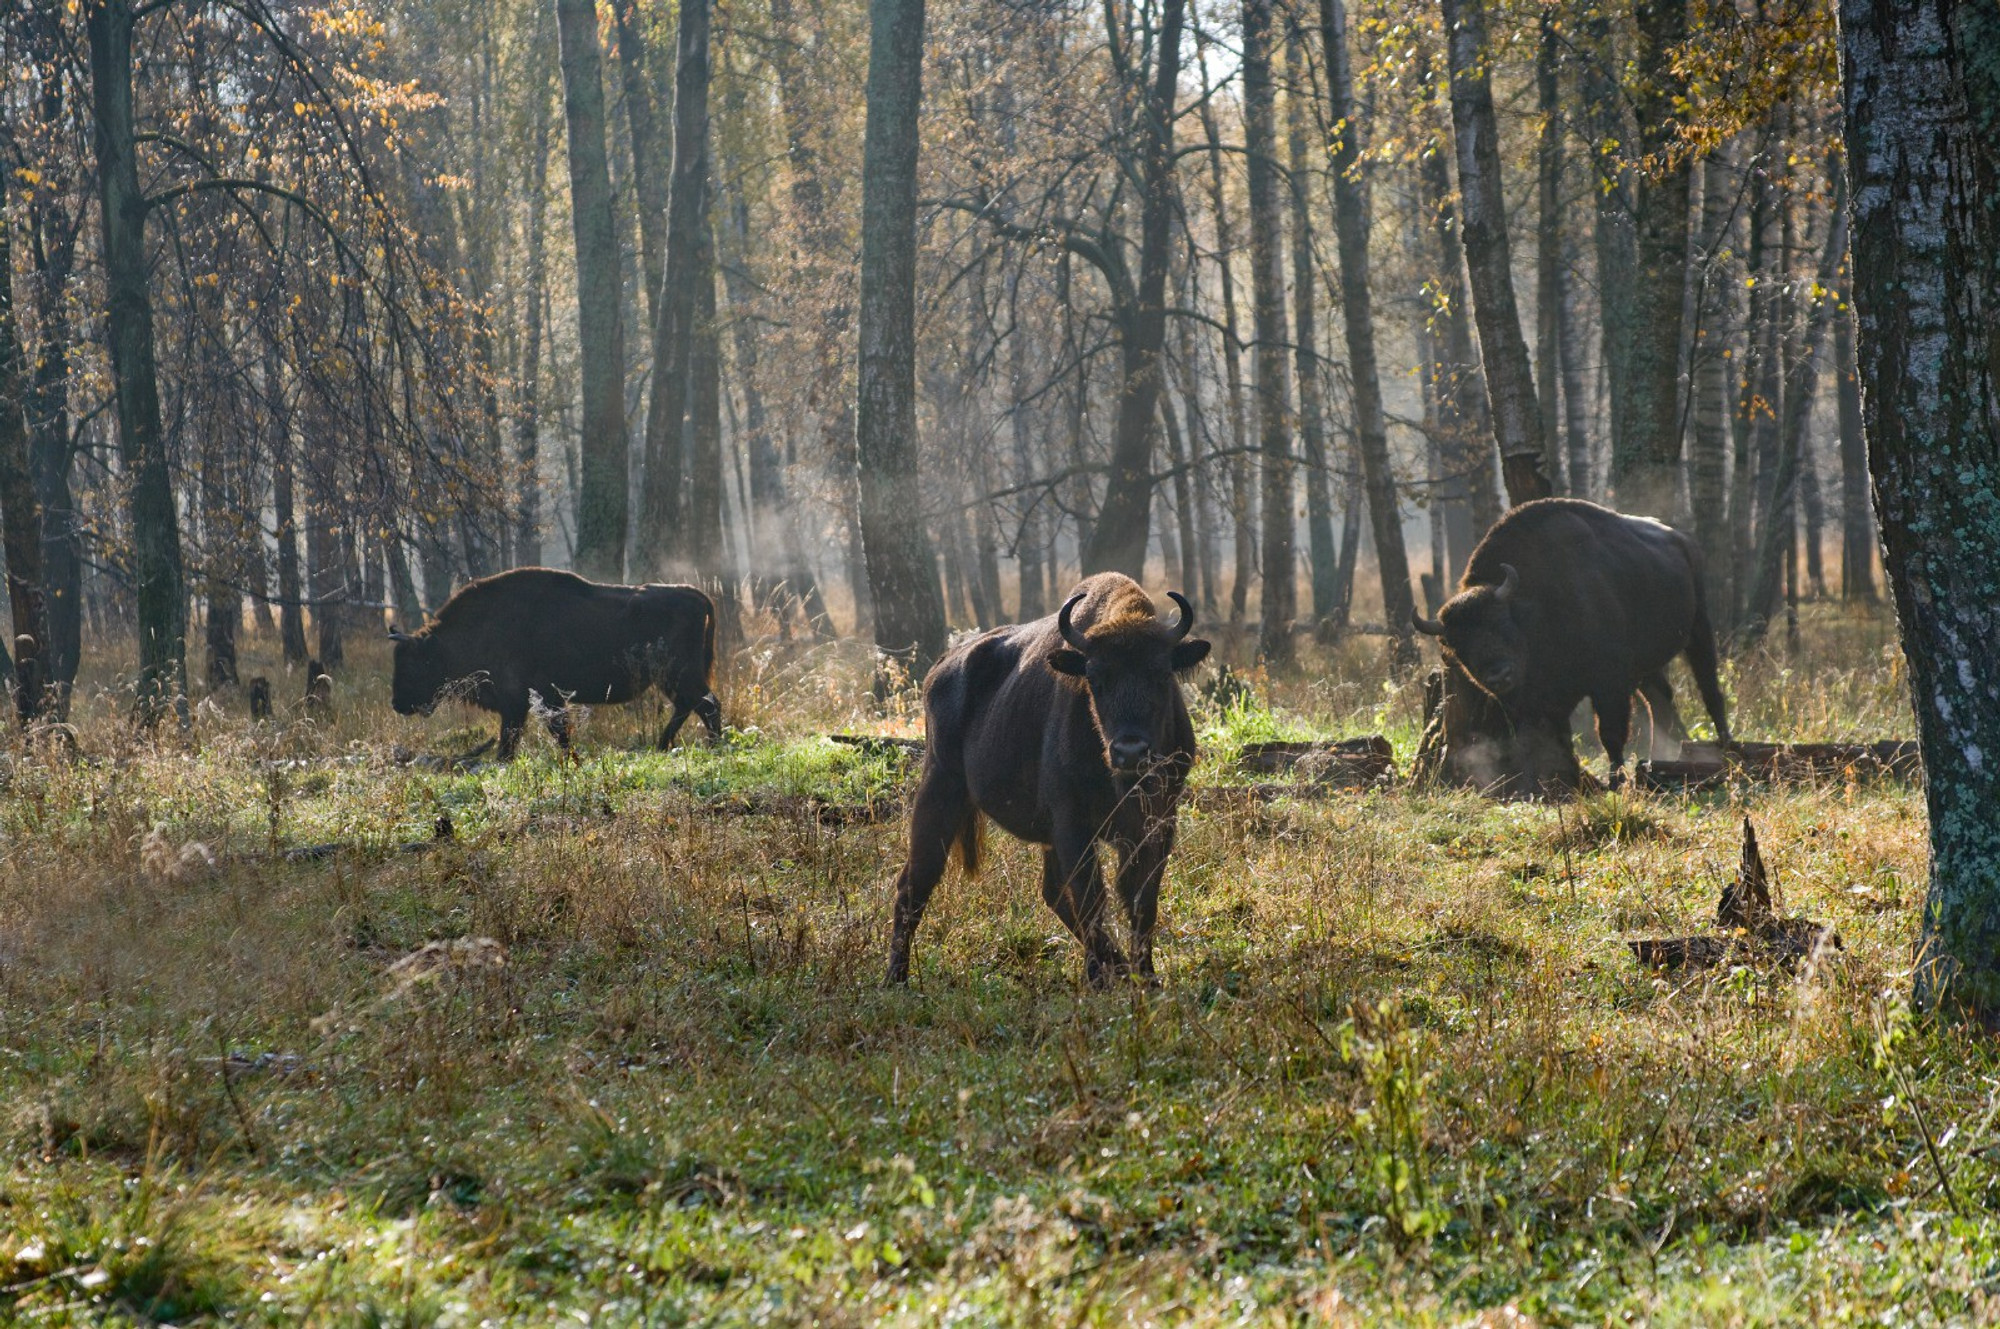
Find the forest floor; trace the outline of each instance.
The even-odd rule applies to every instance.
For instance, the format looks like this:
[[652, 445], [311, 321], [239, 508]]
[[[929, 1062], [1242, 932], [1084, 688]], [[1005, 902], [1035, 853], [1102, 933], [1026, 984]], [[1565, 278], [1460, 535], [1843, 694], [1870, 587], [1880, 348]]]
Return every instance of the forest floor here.
[[[863, 656], [852, 645], [750, 649], [729, 664], [726, 744], [643, 751], [655, 715], [637, 707], [592, 714], [570, 763], [539, 733], [513, 766], [452, 773], [410, 757], [470, 749], [492, 726], [469, 711], [407, 721], [389, 713], [384, 657], [368, 653], [340, 678], [335, 719], [251, 725], [238, 698], [198, 706], [191, 734], [135, 739], [115, 691], [85, 690], [73, 760], [52, 749], [0, 757], [0, 1320], [310, 1322], [1236, 1323], [1919, 1322], [1991, 1319], [2000, 1309], [2000, 1064], [1990, 1042], [1910, 1016], [1904, 1001], [1926, 863], [1921, 792], [1897, 781], [1594, 797], [1566, 808], [1387, 790], [1188, 809], [1162, 903], [1161, 986], [1082, 991], [1080, 954], [1039, 900], [1032, 852], [995, 832], [980, 877], [947, 876], [926, 919], [908, 992], [880, 987], [910, 769], [900, 754], [831, 744], [828, 732], [921, 733], [913, 708], [873, 710]], [[1778, 642], [1731, 671], [1740, 735], [1774, 740], [1910, 736], [1888, 624], [1821, 607], [1795, 649]], [[1388, 686], [1368, 638], [1280, 683], [1247, 670], [1248, 700], [1197, 699], [1202, 785], [1235, 782], [1234, 749], [1249, 739], [1386, 732], [1408, 764], [1419, 688]], [[1663, 977], [1639, 968], [1624, 940], [1701, 930], [1736, 865], [1742, 817], [1754, 818], [1786, 910], [1834, 925], [1845, 948], [1796, 975], [1748, 966]]]

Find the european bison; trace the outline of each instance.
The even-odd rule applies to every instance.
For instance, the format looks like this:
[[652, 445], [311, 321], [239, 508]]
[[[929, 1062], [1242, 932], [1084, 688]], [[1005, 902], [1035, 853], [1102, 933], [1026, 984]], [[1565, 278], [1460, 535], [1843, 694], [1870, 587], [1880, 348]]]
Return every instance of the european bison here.
[[500, 714], [499, 759], [512, 758], [535, 697], [547, 712], [551, 734], [568, 747], [567, 704], [622, 704], [657, 685], [675, 706], [658, 742], [667, 749], [690, 713], [699, 714], [712, 739], [720, 735], [720, 708], [710, 683], [714, 659], [715, 608], [707, 595], [695, 587], [667, 585], [622, 586], [594, 583], [567, 571], [521, 567], [473, 582], [457, 591], [424, 628], [410, 635], [391, 630], [394, 647], [393, 707], [400, 714], [429, 714], [441, 700], [456, 697]]
[[1590, 699], [1615, 786], [1621, 781], [1634, 690], [1643, 689], [1656, 704], [1672, 699], [1663, 670], [1675, 655], [1685, 654], [1720, 741], [1732, 741], [1717, 672], [1716, 637], [1706, 608], [1699, 550], [1686, 536], [1656, 521], [1621, 514], [1575, 499], [1544, 499], [1516, 507], [1498, 521], [1472, 553], [1458, 593], [1445, 603], [1436, 620], [1415, 617], [1417, 628], [1439, 638], [1448, 663], [1499, 704], [1517, 727], [1568, 733], [1568, 717], [1582, 699]]
[[[1206, 640], [1188, 638], [1194, 611], [1182, 595], [1170, 593], [1180, 617], [1171, 627], [1159, 621], [1154, 603], [1134, 581], [1106, 572], [1083, 581], [1057, 615], [989, 631], [950, 650], [925, 679], [927, 757], [912, 814], [908, 860], [897, 881], [888, 981], [906, 982], [911, 939], [955, 843], [967, 872], [977, 871], [982, 814], [1023, 840], [1045, 846], [1042, 897], [1086, 949], [1087, 978], [1097, 987], [1130, 968], [1150, 976], [1159, 884], [1175, 837], [1176, 809], [1195, 752], [1194, 733], [1175, 675], [1199, 664], [1211, 650]], [[1120, 851], [1116, 885], [1134, 933], [1132, 965], [1101, 927], [1105, 895], [1096, 857], [1100, 840]]]

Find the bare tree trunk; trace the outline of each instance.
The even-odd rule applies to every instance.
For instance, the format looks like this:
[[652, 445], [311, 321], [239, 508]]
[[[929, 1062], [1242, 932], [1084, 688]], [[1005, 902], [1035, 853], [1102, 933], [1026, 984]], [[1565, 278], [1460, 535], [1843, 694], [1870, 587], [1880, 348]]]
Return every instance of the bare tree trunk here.
[[[532, 88], [528, 205], [525, 240], [526, 264], [521, 360], [515, 410], [515, 461], [520, 488], [515, 516], [515, 552], [517, 565], [533, 566], [542, 563], [539, 458], [541, 363], [547, 283], [546, 234], [548, 141], [550, 126], [549, 90], [543, 79], [536, 79]], [[392, 546], [400, 558], [400, 544]]]
[[[283, 657], [288, 665], [303, 665], [309, 657], [303, 618], [304, 589], [300, 566], [295, 501], [295, 449], [280, 367], [275, 353], [265, 361], [265, 381], [272, 404], [273, 430], [271, 439], [273, 503], [276, 544], [276, 574], [279, 605], [279, 625]], [[413, 631], [417, 624], [406, 625]]]
[[1541, 470], [1555, 492], [1563, 471], [1562, 425], [1559, 410], [1560, 359], [1559, 332], [1562, 296], [1563, 240], [1561, 186], [1563, 173], [1564, 141], [1560, 103], [1559, 40], [1553, 8], [1545, 7], [1541, 11], [1536, 70], [1540, 121], [1537, 154], [1537, 339], [1534, 371], [1537, 385], [1543, 457]]
[[1734, 199], [1726, 154], [1720, 150], [1710, 156], [1703, 169], [1703, 196], [1699, 234], [1703, 266], [1699, 330], [1691, 350], [1693, 425], [1690, 449], [1690, 489], [1694, 538], [1704, 557], [1708, 602], [1714, 606], [1727, 605], [1732, 548], [1727, 511], [1728, 452], [1728, 362], [1725, 356], [1725, 321], [1733, 293], [1732, 273], [1725, 261]]
[[1632, 280], [1632, 315], [1626, 428], [1614, 445], [1610, 480], [1622, 510], [1673, 520], [1680, 506], [1683, 411], [1680, 385], [1690, 212], [1691, 158], [1676, 150], [1679, 126], [1676, 98], [1685, 96], [1685, 85], [1672, 70], [1672, 58], [1688, 31], [1688, 0], [1635, 0], [1634, 11], [1639, 39], [1634, 61], [1637, 75], [1632, 99], [1638, 122], [1638, 144], [1654, 165], [1639, 173], [1636, 202], [1637, 267]]
[[[615, 0], [612, 5], [618, 67], [625, 104], [632, 157], [632, 183], [640, 235], [641, 255], [640, 289], [649, 329], [657, 337], [659, 311], [658, 302], [665, 274], [667, 238], [668, 172], [661, 169], [666, 153], [662, 151], [658, 122], [661, 101], [654, 96], [656, 79], [638, 0]], [[656, 361], [662, 358], [657, 341], [652, 349]]]
[[1492, 419], [1510, 503], [1518, 504], [1550, 494], [1549, 478], [1542, 473], [1540, 409], [1514, 294], [1495, 111], [1490, 86], [1484, 0], [1441, 0], [1446, 27], [1463, 239]]
[[1614, 456], [1627, 449], [1629, 385], [1635, 317], [1631, 275], [1638, 265], [1633, 198], [1635, 188], [1632, 170], [1623, 164], [1622, 145], [1634, 141], [1621, 89], [1611, 71], [1619, 69], [1619, 55], [1606, 17], [1588, 19], [1584, 28], [1592, 41], [1584, 64], [1583, 93], [1594, 132], [1595, 196], [1594, 242], [1598, 285], [1604, 391], [1608, 403], [1609, 449]]
[[134, 11], [130, 0], [104, 0], [87, 11], [106, 297], [106, 336], [115, 387], [120, 446], [131, 531], [140, 653], [138, 697], [141, 714], [151, 721], [170, 703], [185, 714], [186, 603], [178, 515], [160, 413], [145, 232], [148, 205], [137, 174], [132, 79]]
[[1135, 300], [1121, 328], [1121, 367], [1110, 469], [1104, 503], [1082, 560], [1085, 573], [1116, 569], [1143, 578], [1153, 488], [1154, 436], [1163, 373], [1161, 361], [1166, 327], [1165, 296], [1171, 240], [1174, 100], [1179, 78], [1184, 0], [1163, 0], [1154, 82], [1143, 102], [1144, 127], [1141, 152], [1141, 222], [1140, 269]]
[[1414, 605], [1399, 504], [1389, 455], [1385, 415], [1378, 373], [1369, 278], [1369, 203], [1361, 170], [1360, 139], [1346, 39], [1344, 0], [1319, 0], [1330, 119], [1344, 130], [1331, 142], [1331, 165], [1345, 327], [1355, 408], [1356, 431], [1380, 571], [1386, 621], [1393, 642], [1392, 669], [1400, 675], [1418, 663], [1412, 619]]
[[616, 582], [624, 576], [629, 482], [629, 453], [624, 404], [624, 348], [618, 247], [605, 139], [606, 118], [595, 0], [556, 0], [567, 132], [578, 293], [578, 337], [582, 382], [581, 483], [577, 506], [575, 562], [580, 573]]
[[2000, 278], [2000, 234], [1992, 204], [2000, 173], [1994, 127], [2000, 124], [2000, 90], [1993, 83], [1989, 55], [2000, 43], [2000, 25], [1988, 7], [1923, 0], [1841, 0], [1840, 15], [1847, 158], [1853, 182], [1854, 269], [1865, 421], [1889, 583], [1898, 613], [1923, 752], [1931, 844], [1931, 877], [1916, 954], [1915, 997], [1923, 1007], [1951, 1009], [1990, 1029], [2000, 1022], [2000, 759], [2000, 713], [1991, 670], [2000, 653], [2000, 601], [1993, 593], [1993, 570], [2000, 565], [2000, 425]]
[[1167, 437], [1169, 458], [1173, 471], [1172, 489], [1178, 541], [1178, 569], [1173, 558], [1167, 559], [1170, 572], [1177, 572], [1183, 593], [1194, 603], [1202, 603], [1204, 587], [1199, 551], [1192, 482], [1189, 472], [1188, 452], [1178, 417], [1169, 394], [1163, 392], [1160, 401]]
[[776, 38], [770, 53], [784, 129], [791, 182], [791, 201], [803, 244], [803, 280], [823, 301], [814, 331], [810, 402], [820, 421], [824, 463], [833, 485], [837, 513], [845, 531], [845, 569], [856, 612], [855, 635], [870, 634], [874, 617], [862, 535], [853, 394], [844, 386], [847, 369], [853, 362], [847, 340], [850, 312], [846, 299], [832, 290], [840, 279], [835, 273], [853, 270], [848, 247], [829, 217], [822, 157], [815, 145], [819, 124], [811, 106], [801, 58], [808, 37], [798, 23], [790, 0], [770, 0], [771, 25]]
[[1842, 478], [1842, 594], [1846, 600], [1872, 602], [1878, 597], [1874, 573], [1876, 542], [1866, 443], [1862, 425], [1862, 406], [1855, 345], [1852, 309], [1837, 315], [1834, 330], [1834, 347]]
[[915, 311], [917, 175], [925, 0], [870, 0], [870, 51], [864, 143], [862, 257], [856, 426], [862, 525], [878, 649], [907, 658], [912, 678], [921, 678], [944, 649], [946, 637], [945, 617], [930, 540], [925, 528], [916, 434], [914, 315]]
[[1831, 292], [1847, 250], [1847, 216], [1843, 200], [1844, 178], [1837, 178], [1832, 223], [1815, 279], [1815, 290], [1824, 293], [1808, 317], [1804, 337], [1785, 388], [1777, 465], [1773, 478], [1771, 518], [1763, 524], [1745, 628], [1752, 640], [1761, 634], [1776, 609], [1785, 557], [1796, 552], [1797, 533], [1796, 500], [1803, 454], [1803, 440], [1816, 390], [1818, 349], [1838, 304]]
[[15, 704], [22, 724], [31, 722], [46, 709], [48, 622], [42, 553], [42, 517], [30, 469], [24, 357], [13, 305], [12, 222], [7, 178], [0, 174], [0, 543], [4, 548], [8, 595], [15, 635], [14, 654], [0, 648], [0, 660], [6, 661], [15, 680]]
[[1588, 361], [1582, 290], [1574, 274], [1583, 253], [1576, 227], [1566, 229], [1563, 236], [1564, 262], [1560, 275], [1558, 329], [1566, 451], [1566, 490], [1572, 497], [1589, 500], [1597, 495], [1591, 440], [1592, 399], [1584, 371]]
[[[1031, 484], [1036, 472], [1029, 408], [1028, 330], [1020, 318], [1020, 270], [1017, 266], [1010, 279], [1010, 300], [1016, 312], [1010, 334], [1009, 365], [1010, 394], [1009, 415], [1016, 485]], [[1027, 506], [1014, 537], [1019, 580], [1018, 622], [1040, 618], [1046, 611], [1043, 590], [1043, 507], [1047, 505], [1044, 495], [1024, 490], [1020, 499]]]
[[1337, 564], [1327, 452], [1324, 397], [1317, 343], [1317, 275], [1309, 193], [1312, 174], [1308, 151], [1308, 105], [1311, 83], [1303, 30], [1296, 14], [1287, 20], [1287, 69], [1290, 85], [1286, 92], [1287, 154], [1290, 175], [1291, 235], [1295, 356], [1299, 398], [1298, 430], [1303, 450], [1313, 621], [1322, 635], [1335, 607]]
[[1469, 321], [1464, 259], [1446, 158], [1442, 150], [1425, 154], [1420, 165], [1426, 205], [1431, 214], [1439, 250], [1436, 278], [1438, 296], [1426, 321], [1442, 326], [1442, 339], [1433, 334], [1427, 365], [1440, 426], [1449, 438], [1443, 449], [1447, 519], [1454, 532], [1469, 519], [1470, 541], [1452, 540], [1452, 565], [1461, 569], [1473, 546], [1499, 518], [1503, 509], [1496, 479], [1496, 450], [1484, 377]]
[[[1198, 106], [1209, 148], [1208, 186], [1217, 232], [1217, 259], [1223, 310], [1223, 347], [1230, 446], [1228, 466], [1234, 562], [1228, 620], [1233, 626], [1242, 622], [1247, 610], [1248, 588], [1256, 567], [1255, 532], [1252, 510], [1249, 445], [1245, 424], [1244, 389], [1240, 350], [1242, 344], [1232, 265], [1235, 246], [1223, 181], [1222, 142], [1213, 110], [1206, 57], [1197, 59], [1203, 94]], [[1197, 26], [1197, 49], [1199, 57], [1205, 44]]]
[[662, 285], [655, 315], [656, 359], [645, 427], [646, 459], [641, 528], [636, 542], [640, 565], [653, 575], [664, 574], [676, 560], [690, 560], [698, 571], [712, 576], [717, 547], [708, 539], [720, 517], [719, 469], [710, 490], [699, 494], [704, 459], [687, 454], [692, 386], [691, 377], [703, 291], [713, 303], [713, 251], [708, 222], [710, 39], [710, 0], [684, 0], [680, 9], [674, 89], [672, 175], [668, 191]]
[[1292, 429], [1283, 270], [1282, 221], [1271, 63], [1272, 0], [1244, 0], [1242, 73], [1250, 221], [1257, 413], [1262, 474], [1262, 586], [1260, 654], [1275, 665], [1288, 665], [1294, 656], [1291, 626], [1296, 614], [1296, 577], [1294, 543]]

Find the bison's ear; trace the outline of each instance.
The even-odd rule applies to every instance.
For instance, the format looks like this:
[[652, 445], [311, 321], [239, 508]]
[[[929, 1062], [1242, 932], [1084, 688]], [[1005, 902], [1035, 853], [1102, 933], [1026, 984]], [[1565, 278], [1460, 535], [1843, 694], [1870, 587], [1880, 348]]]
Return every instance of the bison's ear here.
[[1054, 672], [1075, 677], [1084, 677], [1087, 670], [1087, 657], [1081, 652], [1066, 646], [1053, 651], [1049, 658], [1049, 666]]
[[1175, 644], [1171, 654], [1171, 665], [1175, 672], [1183, 672], [1192, 669], [1201, 663], [1209, 656], [1211, 649], [1211, 642], [1201, 639], [1187, 639]]

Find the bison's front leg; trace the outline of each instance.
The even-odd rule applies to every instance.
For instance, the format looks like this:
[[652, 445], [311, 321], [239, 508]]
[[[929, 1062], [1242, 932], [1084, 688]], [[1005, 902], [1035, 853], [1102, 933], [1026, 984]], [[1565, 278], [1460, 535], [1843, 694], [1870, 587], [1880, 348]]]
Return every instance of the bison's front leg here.
[[1153, 940], [1156, 927], [1158, 897], [1167, 860], [1175, 841], [1176, 827], [1174, 815], [1170, 812], [1149, 824], [1143, 839], [1123, 854], [1117, 877], [1117, 889], [1126, 911], [1133, 935], [1133, 966], [1136, 972], [1150, 980], [1155, 972], [1152, 958]]
[[526, 726], [530, 709], [528, 701], [525, 697], [516, 702], [510, 700], [498, 706], [501, 722], [501, 727], [496, 759], [500, 761], [512, 761]]
[[1088, 831], [1075, 828], [1058, 828], [1054, 845], [1045, 852], [1043, 895], [1045, 901], [1086, 949], [1086, 978], [1093, 988], [1104, 988], [1111, 979], [1129, 969], [1124, 954], [1102, 928], [1105, 894], [1098, 865], [1096, 838]]

